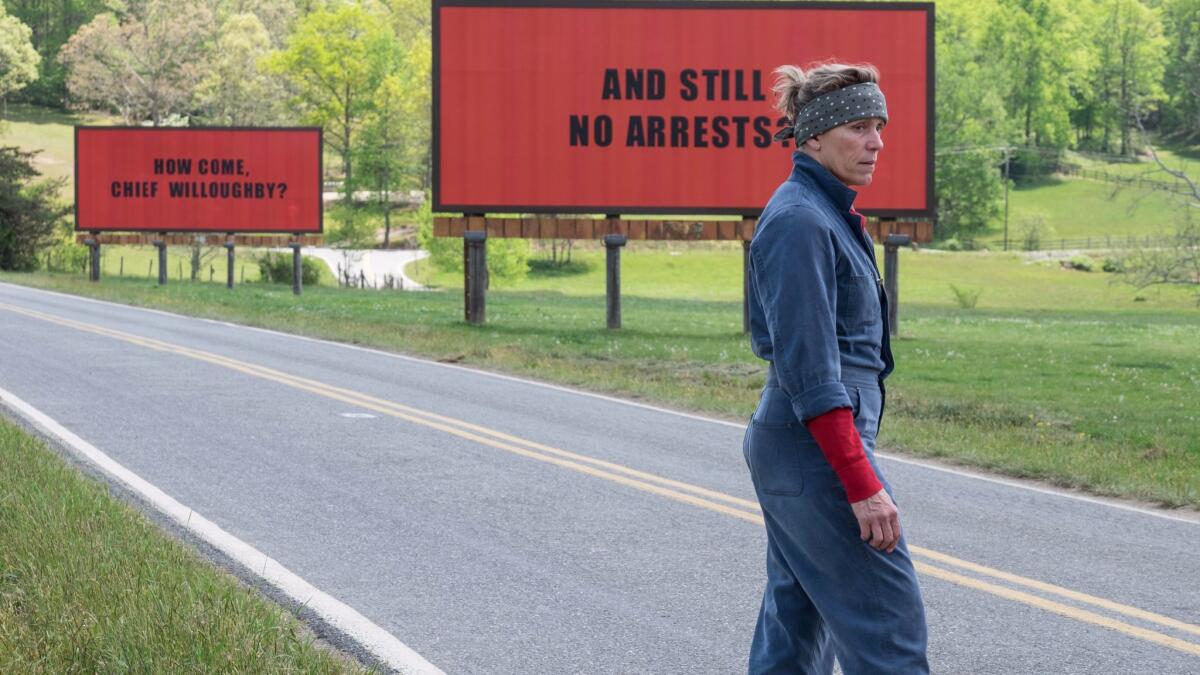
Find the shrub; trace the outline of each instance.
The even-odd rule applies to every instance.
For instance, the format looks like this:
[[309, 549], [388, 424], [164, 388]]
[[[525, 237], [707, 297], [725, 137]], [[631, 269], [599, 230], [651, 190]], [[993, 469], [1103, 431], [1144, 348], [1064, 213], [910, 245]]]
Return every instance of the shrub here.
[[1103, 262], [1102, 267], [1102, 271], [1110, 273], [1121, 273], [1125, 271], [1126, 267], [1124, 259], [1120, 258], [1106, 257]]
[[[489, 282], [520, 281], [527, 276], [529, 269], [530, 244], [528, 239], [490, 238], [486, 243], [487, 251], [487, 265]], [[433, 231], [433, 217], [431, 207], [431, 201], [428, 197], [414, 214], [418, 225], [418, 240], [422, 248], [430, 252], [430, 260], [434, 266], [444, 271], [463, 272], [463, 242], [461, 238], [453, 237], [435, 237]]]
[[70, 208], [60, 203], [56, 196], [64, 180], [34, 180], [39, 175], [32, 163], [35, 153], [23, 151], [15, 147], [1, 147], [0, 152], [0, 269], [26, 271], [38, 269], [40, 252], [52, 246], [56, 237], [55, 231], [70, 212]]
[[1081, 254], [1073, 256], [1066, 264], [1072, 269], [1085, 272], [1091, 272], [1094, 270], [1095, 262], [1089, 257]]
[[85, 271], [88, 263], [89, 251], [86, 246], [76, 244], [73, 238], [66, 234], [45, 250], [43, 255], [46, 271], [73, 272], [80, 272]]
[[983, 290], [982, 288], [976, 289], [964, 288], [960, 288], [953, 284], [950, 284], [950, 288], [955, 298], [956, 302], [961, 309], [971, 309], [975, 308]]
[[[262, 280], [271, 283], [293, 284], [293, 255], [289, 253], [275, 252], [267, 252], [258, 257], [256, 261], [259, 267]], [[301, 281], [303, 286], [315, 286], [319, 282], [322, 263], [314, 258], [302, 256], [301, 267]]]
[[959, 251], [963, 250], [963, 245], [957, 238], [951, 237], [939, 243], [939, 248], [949, 251]]

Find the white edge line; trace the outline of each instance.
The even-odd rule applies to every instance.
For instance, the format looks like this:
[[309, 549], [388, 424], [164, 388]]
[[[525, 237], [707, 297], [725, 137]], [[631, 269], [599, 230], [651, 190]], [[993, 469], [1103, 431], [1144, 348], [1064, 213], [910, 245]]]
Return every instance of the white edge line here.
[[[295, 334], [221, 320], [190, 316], [157, 309], [124, 304], [15, 284], [0, 282], [0, 284], [31, 291], [57, 295], [67, 299], [80, 300], [124, 309], [139, 310], [176, 318], [193, 320], [368, 353], [395, 359], [457, 370], [528, 385], [672, 415], [688, 419], [744, 430], [746, 425], [601, 394], [466, 366], [406, 355], [377, 349]], [[1193, 525], [1200, 525], [1200, 521], [1143, 508], [1055, 489], [1033, 486], [1011, 480], [992, 477], [969, 471], [945, 467], [931, 462], [899, 457], [888, 453], [876, 452], [878, 458], [962, 477], [1029, 491], [1045, 495], [1064, 498]]]
[[443, 671], [434, 666], [394, 636], [347, 605], [323, 592], [247, 543], [230, 534], [129, 470], [48, 416], [8, 391], [0, 388], [0, 401], [20, 414], [44, 432], [58, 438], [78, 454], [112, 478], [123, 484], [180, 525], [286, 594], [291, 598], [355, 640], [383, 662], [407, 675], [444, 675]]

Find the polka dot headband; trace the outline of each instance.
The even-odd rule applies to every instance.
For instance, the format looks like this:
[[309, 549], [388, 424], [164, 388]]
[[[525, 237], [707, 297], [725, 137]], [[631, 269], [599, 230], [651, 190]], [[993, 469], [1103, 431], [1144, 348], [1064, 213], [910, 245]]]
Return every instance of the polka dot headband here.
[[793, 126], [782, 130], [773, 136], [775, 140], [784, 140], [795, 137], [798, 145], [804, 141], [840, 125], [856, 120], [878, 117], [886, 122], [888, 118], [885, 99], [877, 84], [868, 82], [852, 85], [823, 94], [812, 99], [797, 114]]

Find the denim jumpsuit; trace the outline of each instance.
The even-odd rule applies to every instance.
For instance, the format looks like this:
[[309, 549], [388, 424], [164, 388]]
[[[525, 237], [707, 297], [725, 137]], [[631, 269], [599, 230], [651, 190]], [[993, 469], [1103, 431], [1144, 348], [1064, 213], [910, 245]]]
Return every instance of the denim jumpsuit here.
[[770, 362], [767, 382], [745, 436], [744, 453], [762, 509], [767, 533], [767, 582], [749, 657], [749, 673], [832, 673], [835, 654], [846, 675], [873, 673], [927, 673], [925, 615], [919, 587], [904, 538], [890, 555], [876, 550], [860, 539], [858, 525], [839, 479], [802, 422], [837, 407], [850, 407], [867, 456], [888, 493], [893, 493], [877, 464], [873, 453], [884, 402], [883, 380], [893, 368], [886, 318], [887, 299], [881, 287], [872, 242], [851, 210], [856, 194], [809, 156], [797, 150], [792, 174], [777, 190], [762, 213], [750, 249], [750, 309], [752, 349], [757, 356]]

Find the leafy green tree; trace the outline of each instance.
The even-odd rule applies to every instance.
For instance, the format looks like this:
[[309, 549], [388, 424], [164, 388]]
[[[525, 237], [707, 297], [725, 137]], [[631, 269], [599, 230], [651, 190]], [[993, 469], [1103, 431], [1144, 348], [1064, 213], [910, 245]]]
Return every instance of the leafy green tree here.
[[67, 87], [75, 104], [112, 110], [119, 113], [127, 124], [138, 124], [148, 120], [158, 127], [173, 116], [186, 115], [193, 110], [196, 89], [209, 73], [209, 55], [214, 28], [211, 10], [202, 2], [169, 2], [165, 0], [147, 0], [142, 3], [130, 3], [127, 10], [119, 15], [108, 13], [98, 15], [69, 39], [59, 57], [68, 70]]
[[994, 1], [943, 0], [938, 6], [936, 40], [937, 75], [936, 178], [936, 195], [939, 218], [936, 233], [938, 241], [953, 238], [968, 241], [983, 233], [1000, 215], [1003, 180], [997, 166], [1011, 129], [1005, 108], [1006, 78], [998, 61], [988, 56], [982, 45], [990, 19], [1000, 9]]
[[[384, 247], [390, 244], [391, 214], [397, 205], [396, 194], [413, 190], [426, 191], [431, 185], [431, 41], [428, 23], [423, 24], [406, 14], [392, 23], [407, 35], [399, 40], [406, 46], [398, 61], [397, 69], [385, 77], [373, 95], [370, 109], [364, 116], [364, 124], [355, 162], [359, 173], [354, 186], [374, 192], [376, 209], [383, 213], [385, 220]], [[427, 14], [428, 3], [422, 5]]]
[[213, 51], [209, 72], [197, 87], [196, 94], [200, 120], [206, 124], [238, 126], [267, 125], [278, 122], [284, 117], [283, 104], [286, 94], [284, 83], [275, 75], [260, 68], [259, 63], [271, 53], [271, 37], [257, 16], [251, 13], [230, 15], [223, 23]]
[[1162, 18], [1165, 36], [1168, 42], [1164, 78], [1164, 87], [1168, 98], [1164, 106], [1162, 123], [1164, 131], [1185, 141], [1200, 139], [1200, 0], [1163, 0], [1162, 5]]
[[30, 42], [31, 30], [19, 18], [5, 14], [4, 6], [0, 5], [0, 99], [7, 101], [8, 95], [21, 89], [38, 77], [38, 65], [41, 59]]
[[980, 54], [1001, 60], [1008, 89], [1005, 96], [1009, 117], [1019, 122], [1024, 144], [1063, 149], [1070, 141], [1070, 113], [1075, 104], [1071, 88], [1084, 80], [1086, 50], [1081, 48], [1082, 32], [1079, 25], [1079, 18], [1065, 0], [999, 0], [999, 11], [991, 14], [988, 33]]
[[36, 180], [38, 173], [31, 163], [35, 154], [15, 147], [0, 147], [0, 269], [24, 271], [36, 269], [38, 264], [37, 253], [55, 242], [57, 228], [64, 223], [71, 209], [58, 201], [57, 194], [66, 180]]
[[364, 188], [372, 192], [374, 209], [383, 214], [385, 223], [383, 248], [390, 247], [391, 221], [392, 212], [398, 207], [397, 199], [408, 187], [419, 187], [405, 175], [404, 151], [406, 139], [403, 132], [405, 126], [404, 113], [400, 103], [404, 97], [400, 80], [396, 75], [388, 75], [374, 94], [372, 107], [365, 117], [364, 127], [355, 153], [355, 161], [358, 171], [353, 188]]
[[326, 141], [341, 157], [347, 193], [354, 184], [352, 161], [355, 141], [365, 115], [370, 111], [373, 95], [385, 77], [396, 69], [401, 52], [381, 6], [373, 2], [360, 4], [338, 3], [327, 9], [319, 9], [298, 20], [295, 31], [288, 39], [286, 49], [273, 53], [267, 62], [271, 69], [288, 77], [296, 91], [294, 102], [303, 112], [306, 122], [322, 126], [327, 130]]
[[38, 77], [17, 95], [13, 99], [59, 108], [66, 106], [66, 68], [56, 58], [61, 48], [75, 31], [99, 13], [106, 10], [107, 0], [5, 0], [3, 4], [11, 15], [18, 18], [31, 29], [31, 44], [40, 56], [38, 67]]
[[1099, 104], [1100, 119], [1104, 129], [1104, 150], [1111, 150], [1110, 130], [1120, 135], [1120, 153], [1125, 155], [1133, 153], [1131, 141], [1135, 126], [1134, 115], [1144, 115], [1148, 107], [1166, 98], [1162, 85], [1165, 65], [1167, 41], [1162, 34], [1162, 25], [1157, 12], [1136, 0], [1102, 0], [1095, 5], [1097, 22], [1094, 42], [1098, 59], [1093, 85]]
[[218, 22], [224, 26], [229, 19], [237, 15], [253, 14], [268, 34], [271, 48], [281, 48], [285, 43], [292, 30], [298, 11], [295, 0], [215, 0], [213, 12]]

